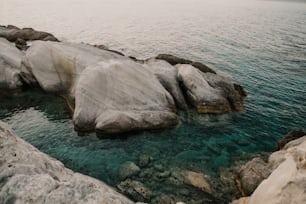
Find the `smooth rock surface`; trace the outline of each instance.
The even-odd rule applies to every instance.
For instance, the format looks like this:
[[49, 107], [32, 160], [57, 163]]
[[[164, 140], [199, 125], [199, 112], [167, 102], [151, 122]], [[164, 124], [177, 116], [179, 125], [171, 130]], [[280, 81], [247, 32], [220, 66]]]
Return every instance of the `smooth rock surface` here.
[[179, 83], [177, 75], [178, 75], [178, 71], [176, 67], [163, 60], [152, 59], [148, 59], [145, 63], [149, 70], [153, 72], [157, 78], [164, 87], [172, 96], [174, 100], [177, 107], [183, 110], [187, 110], [187, 104], [180, 86]]
[[184, 179], [184, 183], [185, 183], [194, 187], [198, 188], [203, 191], [208, 193], [212, 193], [212, 190], [208, 180], [208, 177], [202, 173], [195, 172], [191, 171], [184, 171], [183, 173]]
[[285, 146], [283, 149], [272, 154], [269, 159], [269, 164], [273, 165], [272, 166], [272, 170], [275, 166], [275, 169], [268, 178], [263, 181], [249, 198], [245, 198], [231, 202], [234, 204], [253, 204], [264, 203], [275, 204], [284, 203], [289, 204], [294, 203], [298, 204], [302, 203], [306, 203], [306, 194], [305, 190], [306, 186], [306, 135], [304, 137], [294, 140], [287, 144]]
[[23, 54], [15, 47], [10, 42], [3, 38], [0, 38], [0, 89], [15, 89], [21, 86], [22, 82], [19, 76], [21, 71], [21, 63]]
[[162, 86], [152, 73], [143, 68], [141, 65], [130, 60], [122, 62], [118, 61], [102, 62], [96, 65], [88, 67], [82, 74], [76, 88], [76, 106], [73, 120], [76, 128], [82, 130], [95, 128], [98, 133], [114, 133], [148, 129], [158, 129], [176, 125], [178, 122], [178, 116], [174, 113], [175, 109], [175, 105], [172, 97]]
[[210, 83], [213, 81], [212, 77], [207, 77], [204, 73], [190, 65], [184, 65], [177, 65], [178, 69], [178, 77], [181, 82], [185, 88], [188, 99], [191, 104], [196, 108], [199, 113], [223, 113], [231, 110], [231, 106], [229, 102], [225, 97], [222, 89], [213, 86], [217, 83]]
[[35, 148], [15, 135], [6, 124], [0, 122], [0, 153], [1, 157], [0, 162], [0, 204], [7, 204], [11, 203], [22, 204], [38, 204], [67, 203], [85, 204], [83, 203], [98, 204], [104, 203], [107, 204], [130, 204], [134, 203], [102, 182], [84, 175], [72, 171], [64, 167], [62, 163], [40, 152]]

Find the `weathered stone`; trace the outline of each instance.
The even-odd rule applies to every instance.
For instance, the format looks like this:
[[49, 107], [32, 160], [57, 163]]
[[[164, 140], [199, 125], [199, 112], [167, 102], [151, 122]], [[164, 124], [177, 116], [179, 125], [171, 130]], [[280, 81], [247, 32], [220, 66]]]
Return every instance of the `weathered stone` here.
[[171, 65], [182, 64], [188, 64], [193, 66], [201, 71], [201, 72], [206, 73], [208, 73], [207, 72], [216, 74], [216, 72], [205, 65], [199, 62], [194, 62], [190, 60], [188, 60], [181, 58], [168, 54], [160, 54], [155, 58], [157, 59], [164, 60], [171, 64]]
[[135, 180], [128, 179], [124, 181], [123, 181], [117, 185], [117, 187], [122, 193], [127, 195], [133, 199], [133, 200], [143, 202], [149, 202], [152, 196], [153, 195], [151, 191], [147, 188], [140, 182]]
[[119, 168], [119, 174], [118, 172], [119, 178], [122, 180], [126, 180], [124, 179], [129, 178], [138, 174], [139, 174], [140, 170], [140, 169], [134, 162], [128, 161], [126, 162], [124, 162]]
[[149, 162], [150, 164], [151, 158], [149, 155], [144, 154], [140, 154], [138, 161], [138, 165], [141, 167], [145, 167], [148, 166]]
[[1, 157], [0, 168], [0, 204], [19, 203], [44, 204], [55, 203], [69, 203], [82, 204], [87, 203], [94, 204], [98, 204], [102, 203], [109, 204], [119, 203], [124, 204], [134, 203], [102, 182], [95, 179], [72, 171], [64, 167], [62, 163], [40, 152], [35, 148], [15, 135], [6, 125], [0, 122], [0, 153]]
[[21, 69], [22, 53], [9, 42], [6, 39], [0, 38], [0, 89], [15, 89], [21, 87], [23, 83], [22, 82], [20, 78]]
[[151, 203], [154, 204], [175, 204], [176, 202], [174, 197], [169, 195], [163, 194], [156, 196], [152, 201]]
[[250, 204], [267, 203], [271, 204], [288, 203], [306, 203], [306, 195], [305, 191], [306, 185], [306, 136], [302, 137], [294, 140], [285, 145], [280, 151], [275, 152], [270, 156], [269, 161], [269, 167], [274, 171], [264, 180], [263, 180], [250, 197], [246, 198], [242, 198], [238, 200], [232, 202], [232, 204]]
[[57, 37], [56, 39], [52, 34], [46, 32], [38, 31], [35, 30], [31, 28], [27, 28], [19, 29], [18, 27], [14, 26], [10, 26], [4, 27], [6, 26], [0, 26], [0, 37], [6, 38], [8, 40], [12, 42], [14, 42], [18, 40], [19, 39], [21, 39], [25, 41], [31, 40], [31, 41], [35, 40], [52, 41], [58, 41]]
[[190, 171], [184, 171], [183, 173], [184, 179], [184, 183], [188, 184], [189, 185], [193, 186], [203, 191], [211, 194], [212, 192], [212, 190], [208, 180], [208, 177], [205, 175], [204, 174]]
[[267, 163], [265, 162], [260, 158], [254, 158], [241, 167], [238, 173], [237, 184], [238, 188], [241, 192], [243, 196], [247, 196], [252, 194], [259, 184], [270, 175], [271, 171]]
[[306, 135], [306, 133], [301, 130], [294, 130], [296, 131], [291, 131], [285, 135], [284, 135], [282, 139], [280, 139], [277, 143], [277, 150], [279, 150], [283, 148], [286, 144], [293, 140], [295, 140]]
[[163, 60], [150, 59], [146, 61], [144, 65], [151, 71], [152, 71], [157, 78], [163, 86], [172, 96], [174, 100], [176, 105], [179, 109], [186, 110], [187, 108], [187, 104], [184, 97], [183, 93], [179, 84], [178, 77], [177, 78], [178, 72], [177, 68], [171, 65], [165, 61]]

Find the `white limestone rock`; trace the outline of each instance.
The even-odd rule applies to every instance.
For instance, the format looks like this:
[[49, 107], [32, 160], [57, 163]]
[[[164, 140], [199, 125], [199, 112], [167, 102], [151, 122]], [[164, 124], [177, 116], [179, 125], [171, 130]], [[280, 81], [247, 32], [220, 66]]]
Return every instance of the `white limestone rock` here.
[[146, 67], [151, 71], [152, 71], [157, 78], [164, 87], [172, 96], [175, 102], [177, 107], [183, 110], [187, 110], [187, 104], [186, 102], [177, 77], [178, 73], [178, 71], [176, 67], [163, 60], [158, 60], [153, 58], [146, 61], [145, 62]]
[[82, 72], [87, 66], [98, 63], [100, 61], [107, 61], [117, 59], [125, 59], [125, 57], [103, 50], [88, 45], [64, 42], [54, 42], [34, 41], [31, 46], [27, 51], [23, 62], [28, 70], [36, 79], [42, 89], [48, 92], [68, 92], [73, 98], [75, 89], [74, 88]]
[[0, 187], [0, 204], [6, 204], [10, 203], [23, 204], [27, 203], [36, 204], [75, 203], [76, 204], [98, 204], [102, 203], [109, 204], [130, 204], [134, 203], [102, 182], [95, 179], [72, 171], [64, 167], [62, 163], [41, 152], [15, 135], [6, 124], [0, 122]]
[[230, 110], [230, 105], [228, 101], [222, 96], [222, 91], [217, 89], [213, 88], [204, 77], [204, 73], [190, 65], [184, 64], [180, 65], [176, 65], [178, 69], [178, 77], [184, 86], [186, 91], [186, 94], [190, 103], [196, 108], [199, 113], [221, 113], [226, 112]]
[[175, 109], [175, 105], [171, 96], [162, 86], [153, 74], [146, 69], [131, 60], [123, 61], [113, 60], [108, 62], [101, 62], [95, 65], [87, 67], [80, 77], [79, 81], [76, 88], [76, 104], [73, 119], [76, 129], [86, 131], [94, 128], [97, 132], [104, 133], [114, 133], [145, 129], [157, 129], [175, 125], [178, 123], [178, 116], [174, 113]]
[[306, 185], [306, 136], [305, 136], [287, 144], [283, 149], [272, 154], [269, 159], [269, 163], [274, 170], [268, 178], [261, 182], [261, 183], [250, 197], [242, 199], [232, 202], [234, 204], [255, 204], [262, 203], [275, 204], [284, 203], [288, 204], [299, 203], [306, 203], [306, 191], [305, 193]]
[[22, 57], [22, 52], [18, 50], [15, 46], [5, 39], [4, 38], [0, 38], [0, 89], [14, 89], [19, 88], [22, 84], [22, 82], [19, 77]]

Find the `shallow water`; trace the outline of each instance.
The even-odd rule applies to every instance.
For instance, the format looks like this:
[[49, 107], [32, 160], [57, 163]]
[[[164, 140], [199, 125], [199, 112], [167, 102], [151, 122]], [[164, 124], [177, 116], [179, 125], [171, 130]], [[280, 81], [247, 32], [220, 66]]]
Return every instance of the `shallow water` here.
[[[60, 160], [68, 167], [95, 177], [113, 185], [118, 183], [118, 167], [125, 161], [137, 161], [140, 155], [145, 154], [153, 157], [153, 164], [162, 164], [165, 169], [187, 169], [206, 173], [215, 181], [218, 177], [219, 169], [232, 166], [234, 162], [261, 152], [269, 152], [274, 150], [276, 141], [290, 130], [306, 127], [306, 3], [269, 1], [241, 0], [219, 0], [215, 1], [201, 0], [157, 0], [153, 1], [131, 0], [91, 0], [87, 1], [75, 0], [54, 1], [48, 0], [33, 0], [25, 3], [21, 0], [1, 0], [0, 5], [0, 24], [11, 24], [30, 27], [51, 32], [60, 38], [71, 41], [103, 44], [140, 58], [144, 58], [162, 53], [170, 53], [202, 62], [221, 72], [231, 74], [239, 83], [245, 87], [249, 94], [245, 101], [245, 111], [241, 113], [232, 112], [224, 115], [197, 115], [192, 112], [182, 113], [181, 122], [177, 127], [159, 132], [143, 132], [120, 139], [98, 139], [93, 133], [79, 138], [74, 131], [70, 116], [62, 100], [37, 92], [26, 92], [13, 98], [2, 97], [0, 103], [0, 118], [9, 123], [20, 136], [41, 150]], [[183, 200], [187, 198], [178, 194], [180, 187], [154, 179], [137, 178], [154, 191], [175, 195]], [[227, 202], [231, 195], [222, 195], [218, 198], [211, 198], [213, 203]], [[192, 193], [189, 197], [196, 200], [203, 199], [195, 189], [189, 189]]]

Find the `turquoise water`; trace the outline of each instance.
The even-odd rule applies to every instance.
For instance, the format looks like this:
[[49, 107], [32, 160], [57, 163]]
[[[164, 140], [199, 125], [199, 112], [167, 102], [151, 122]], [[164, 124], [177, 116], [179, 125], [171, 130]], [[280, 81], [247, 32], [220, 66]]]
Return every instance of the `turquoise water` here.
[[[61, 99], [38, 92], [25, 92], [12, 97], [1, 96], [0, 105], [0, 118], [12, 125], [17, 134], [44, 152], [60, 160], [68, 167], [100, 179], [113, 186], [118, 184], [118, 168], [124, 161], [133, 161], [137, 164], [139, 156], [144, 154], [154, 157], [151, 165], [162, 164], [165, 170], [184, 169], [202, 172], [210, 176], [218, 195], [212, 197], [184, 185], [177, 186], [167, 180], [155, 179], [154, 175], [148, 179], [135, 177], [155, 192], [168, 194], [186, 202], [193, 200], [209, 203], [227, 203], [232, 197], [218, 181], [219, 171], [225, 167], [231, 167], [235, 162], [263, 152], [272, 152], [275, 148], [275, 142], [283, 135], [292, 129], [305, 128], [306, 121], [306, 3], [267, 1], [214, 1], [186, 0], [177, 1], [169, 0], [144, 3], [137, 0], [104, 2], [103, 9], [107, 12], [102, 12], [97, 8], [90, 13], [85, 13], [77, 24], [69, 23], [70, 18], [57, 24], [57, 20], [64, 15], [64, 11], [56, 10], [56, 3], [51, 4], [46, 3], [41, 11], [52, 17], [48, 19], [49, 23], [43, 23], [41, 19], [35, 18], [36, 13], [26, 19], [20, 17], [18, 10], [28, 5], [6, 4], [7, 12], [14, 12], [0, 19], [0, 23], [31, 26], [56, 33], [61, 37], [75, 41], [83, 41], [95, 43], [105, 43], [111, 47], [142, 58], [162, 53], [170, 53], [202, 62], [222, 72], [230, 74], [248, 91], [249, 95], [245, 100], [245, 111], [241, 113], [233, 112], [221, 115], [198, 115], [193, 112], [181, 113], [181, 122], [177, 127], [158, 132], [143, 132], [122, 137], [118, 139], [99, 139], [93, 134], [79, 136], [74, 132], [70, 115]], [[84, 2], [77, 2], [72, 6], [71, 17], [78, 15], [73, 10], [83, 6]], [[103, 3], [92, 0], [86, 3], [86, 8], [92, 8]], [[180, 194], [180, 189], [187, 189], [191, 192], [188, 196]], [[96, 16], [99, 20], [89, 20]], [[69, 4], [68, 0], [62, 4]], [[70, 25], [65, 28], [65, 23]]]

